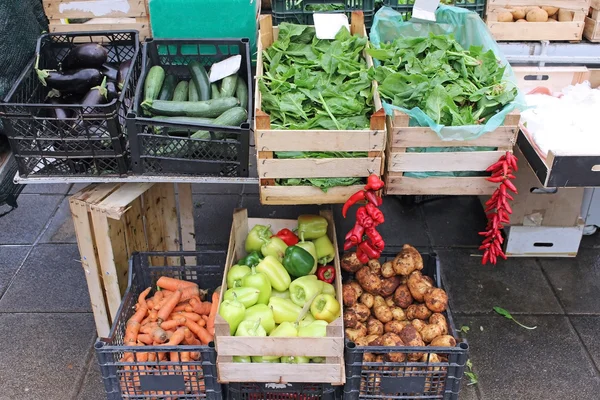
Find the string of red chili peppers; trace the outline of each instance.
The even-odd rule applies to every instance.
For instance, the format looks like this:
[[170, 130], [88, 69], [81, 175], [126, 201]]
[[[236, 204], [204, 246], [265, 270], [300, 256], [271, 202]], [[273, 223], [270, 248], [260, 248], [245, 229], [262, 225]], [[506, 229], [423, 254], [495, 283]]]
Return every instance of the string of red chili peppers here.
[[489, 262], [495, 265], [498, 257], [505, 259], [507, 258], [501, 247], [504, 240], [501, 231], [506, 223], [510, 223], [510, 214], [512, 214], [512, 209], [508, 203], [509, 200], [514, 200], [512, 195], [507, 191], [511, 191], [517, 194], [517, 189], [510, 179], [515, 179], [513, 172], [518, 170], [517, 163], [517, 158], [510, 152], [506, 152], [506, 154], [500, 157], [499, 161], [489, 167], [486, 171], [492, 172], [492, 176], [485, 179], [491, 182], [500, 184], [491, 197], [485, 204], [488, 221], [485, 232], [479, 232], [480, 235], [485, 237], [479, 249], [484, 251], [482, 262], [483, 266]]
[[343, 206], [342, 213], [343, 217], [346, 218], [347, 210], [353, 205], [361, 201], [368, 200], [367, 204], [358, 208], [356, 212], [356, 223], [352, 230], [349, 231], [345, 238], [344, 250], [348, 250], [355, 246], [357, 247], [356, 254], [358, 259], [365, 265], [371, 259], [378, 259], [385, 246], [384, 240], [375, 228], [379, 225], [384, 222], [384, 215], [378, 207], [382, 205], [382, 198], [377, 196], [376, 192], [384, 187], [384, 183], [376, 174], [371, 174], [368, 178], [363, 190], [357, 192], [350, 197]]

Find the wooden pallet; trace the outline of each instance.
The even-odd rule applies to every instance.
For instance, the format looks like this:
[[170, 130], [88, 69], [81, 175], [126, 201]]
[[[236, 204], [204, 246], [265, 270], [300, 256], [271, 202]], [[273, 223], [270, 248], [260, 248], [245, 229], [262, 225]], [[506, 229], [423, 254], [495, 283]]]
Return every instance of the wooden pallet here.
[[[488, 0], [486, 11], [486, 18], [487, 24], [494, 38], [498, 41], [540, 41], [544, 40], [553, 41], [564, 41], [577, 42], [582, 40], [586, 16], [590, 4], [590, 0]], [[546, 23], [534, 23], [498, 22], [497, 17], [497, 13], [513, 7], [526, 7], [528, 6], [553, 6], [571, 11], [574, 19], [570, 22]]]
[[[128, 262], [132, 253], [138, 251], [164, 251], [195, 250], [193, 210], [190, 184], [178, 185], [178, 205], [173, 184], [135, 183], [125, 184], [92, 184], [70, 197], [69, 201], [82, 263], [85, 273], [98, 334], [101, 337], [108, 337], [111, 325], [116, 315], [128, 282]], [[177, 260], [167, 260], [175, 264]]]
[[[215, 326], [215, 337], [217, 352], [217, 365], [219, 382], [226, 383], [230, 382], [325, 383], [340, 385], [345, 382], [345, 372], [343, 356], [344, 350], [344, 337], [343, 324], [341, 316], [327, 326], [327, 337], [321, 338], [289, 337], [241, 337], [231, 336], [229, 325], [221, 316], [217, 314]], [[221, 288], [227, 288], [226, 277], [229, 268], [239, 259], [246, 255], [245, 248], [245, 239], [250, 229], [257, 224], [270, 225], [273, 232], [284, 228], [293, 229], [297, 224], [297, 220], [248, 218], [247, 209], [242, 209], [234, 212], [226, 264]], [[237, 363], [232, 360], [232, 356], [279, 356], [283, 355], [298, 356], [326, 357], [325, 363], [295, 364], [271, 364]], [[329, 220], [328, 235], [334, 245], [336, 257], [333, 264], [336, 270], [335, 286], [337, 299], [342, 306], [342, 286], [339, 253], [337, 245], [335, 227], [331, 211], [322, 211], [321, 215]], [[220, 303], [222, 299], [224, 291], [222, 289]]]
[[593, 0], [591, 4], [590, 12], [588, 16], [585, 20], [585, 25], [583, 34], [585, 38], [591, 42], [598, 43], [600, 42], [600, 0]]
[[[257, 78], [255, 90], [256, 115], [254, 128], [258, 162], [257, 166], [260, 183], [260, 200], [262, 204], [276, 205], [297, 204], [321, 204], [344, 203], [350, 195], [362, 189], [363, 185], [355, 185], [347, 187], [337, 187], [330, 189], [326, 193], [316, 187], [308, 186], [275, 186], [275, 179], [284, 178], [311, 178], [366, 177], [372, 173], [382, 174], [384, 163], [385, 129], [385, 115], [378, 94], [374, 97], [375, 107], [378, 111], [371, 117], [370, 129], [350, 131], [303, 130], [272, 130], [270, 124], [270, 116], [261, 110], [261, 97]], [[364, 158], [296, 159], [276, 159], [273, 154], [278, 151], [368, 152], [368, 157]], [[273, 27], [271, 15], [261, 17], [257, 67], [257, 77], [262, 76], [262, 50], [271, 46], [278, 36], [278, 27]], [[352, 17], [351, 32], [366, 35], [363, 12], [353, 12]], [[372, 66], [372, 57], [365, 55], [368, 66]], [[373, 92], [377, 93], [377, 84], [373, 83]]]
[[[137, 30], [141, 41], [152, 36], [150, 24], [147, 0], [43, 0], [44, 9], [49, 21], [49, 33], [63, 32], [110, 31], [119, 30]], [[84, 22], [72, 22], [80, 19], [87, 20]]]

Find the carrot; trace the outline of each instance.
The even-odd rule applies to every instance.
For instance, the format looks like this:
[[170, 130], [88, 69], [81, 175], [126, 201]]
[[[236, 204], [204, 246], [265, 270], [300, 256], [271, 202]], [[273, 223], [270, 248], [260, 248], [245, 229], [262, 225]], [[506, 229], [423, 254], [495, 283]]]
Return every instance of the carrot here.
[[186, 309], [190, 306], [188, 301], [181, 301], [174, 309], [173, 311], [176, 312], [180, 312], [184, 311], [189, 312], [191, 312]]
[[160, 290], [163, 292], [164, 296], [164, 298], [171, 296], [175, 291], [168, 290], [164, 289]]
[[186, 321], [186, 325], [198, 338], [201, 342], [205, 345], [209, 343], [213, 340], [213, 335], [209, 333], [210, 332], [206, 329], [200, 326], [194, 322], [190, 320]]
[[180, 301], [183, 301], [190, 300], [192, 297], [197, 296], [199, 297], [200, 294], [199, 289], [197, 286], [192, 286], [181, 289], [180, 288], [181, 296]]
[[213, 335], [214, 335], [215, 329], [215, 320], [218, 308], [219, 299], [219, 295], [215, 292], [212, 296], [212, 304], [210, 312], [207, 323], [207, 330]]
[[147, 345], [152, 345], [153, 341], [152, 335], [143, 333], [138, 335], [137, 339], [139, 343], [143, 343]]
[[181, 327], [179, 327], [171, 337], [169, 341], [163, 345], [172, 346], [180, 345], [184, 338], [185, 333], [185, 328]]
[[162, 291], [157, 291], [152, 299], [154, 303], [155, 306], [163, 300], [164, 296], [164, 292]]
[[184, 344], [189, 345], [200, 345], [201, 343], [194, 335], [190, 329], [186, 327], [184, 330]]
[[182, 293], [181, 291], [177, 291], [171, 296], [170, 296], [158, 312], [158, 322], [160, 323], [163, 321], [167, 320], [169, 316], [172, 312], [175, 307], [180, 300]]
[[151, 334], [153, 330], [157, 327], [158, 327], [158, 323], [156, 322], [152, 322], [142, 325], [142, 326], [140, 330], [141, 333], [147, 334]]
[[211, 303], [209, 302], [203, 302], [198, 298], [200, 297], [193, 297], [190, 301], [190, 305], [192, 309], [192, 311], [200, 315], [208, 315], [210, 312], [211, 307]]
[[154, 307], [154, 301], [152, 297], [151, 299], [150, 299], [146, 301], [148, 309], [153, 309]]
[[181, 317], [177, 318], [173, 318], [161, 323], [161, 327], [165, 330], [169, 330], [179, 327], [177, 326], [185, 325], [186, 319], [187, 318]]
[[201, 315], [202, 319], [206, 322], [208, 321], [208, 315]]
[[169, 361], [174, 362], [179, 362], [179, 353], [177, 352], [170, 352], [169, 355]]
[[191, 320], [195, 322], [197, 322], [201, 320], [202, 319], [201, 316], [195, 313], [182, 312], [178, 312], [178, 313], [171, 314], [171, 318], [183, 317], [187, 319], [187, 320]]
[[156, 322], [158, 318], [158, 311], [156, 310], [150, 310], [149, 313], [148, 319], [152, 322]]
[[160, 288], [169, 290], [174, 291], [187, 287], [194, 286], [198, 286], [194, 283], [174, 278], [164, 276], [158, 279], [157, 284]]
[[166, 332], [160, 327], [155, 323], [151, 324], [149, 324], [143, 327], [142, 332], [142, 333], [149, 334], [155, 342], [162, 343], [166, 341], [167, 339]]
[[149, 323], [153, 322], [152, 320], [151, 322], [150, 316], [148, 316], [143, 320], [141, 321], [141, 325], [143, 326]]
[[[136, 362], [147, 362], [148, 360], [148, 356], [149, 354], [145, 352], [139, 352], [135, 353]], [[144, 346], [144, 344], [142, 343], [138, 343], [137, 346]]]
[[155, 301], [154, 308], [154, 309], [158, 311], [168, 300], [168, 299], [170, 296], [165, 295], [160, 298], [160, 301]]

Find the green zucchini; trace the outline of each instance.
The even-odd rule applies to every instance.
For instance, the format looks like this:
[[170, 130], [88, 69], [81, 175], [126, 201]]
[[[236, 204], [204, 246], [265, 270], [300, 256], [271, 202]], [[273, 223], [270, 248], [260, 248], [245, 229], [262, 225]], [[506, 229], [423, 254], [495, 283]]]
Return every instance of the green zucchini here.
[[241, 107], [246, 108], [248, 107], [248, 88], [246, 83], [243, 78], [239, 77], [238, 77], [235, 95], [238, 99]]
[[226, 77], [222, 79], [221, 84], [221, 97], [228, 97], [233, 96], [235, 95], [238, 77], [234, 74]]
[[175, 75], [167, 75], [164, 81], [158, 97], [159, 100], [172, 100], [174, 93], [178, 80]]
[[205, 101], [211, 99], [211, 90], [208, 75], [204, 66], [197, 61], [192, 61], [187, 65], [190, 71], [201, 101]]
[[[151, 118], [153, 121], [160, 122], [195, 125], [198, 124], [214, 124], [214, 118], [207, 118], [178, 116], [174, 117], [164, 116], [156, 116]], [[155, 134], [164, 134], [182, 136], [188, 136], [190, 131], [194, 128], [178, 127], [167, 127], [156, 125], [152, 128]]]
[[217, 82], [211, 84], [211, 99], [221, 98], [220, 91], [219, 86]]
[[186, 81], [182, 81], [177, 84], [173, 96], [173, 101], [187, 101], [188, 97], [188, 82]]
[[191, 80], [189, 81], [188, 90], [188, 101], [193, 102], [199, 101], [199, 95], [194, 82], [195, 81]]
[[162, 67], [157, 65], [152, 67], [149, 71], [146, 77], [144, 84], [144, 99], [142, 105], [152, 101], [158, 98], [161, 89], [165, 78], [165, 72]]
[[180, 102], [155, 100], [147, 103], [146, 108], [152, 115], [175, 116], [202, 117], [206, 117], [210, 118], [219, 116], [226, 111], [238, 105], [238, 100], [233, 96], [228, 98], [222, 98], [204, 101], [189, 102]]
[[[226, 126], [232, 126], [239, 127], [243, 122], [247, 120], [248, 115], [246, 109], [241, 107], [235, 107], [226, 111], [219, 116], [213, 121], [213, 125]], [[189, 137], [195, 139], [210, 139], [210, 132], [205, 130], [199, 130]], [[224, 139], [226, 135], [222, 132], [215, 132], [215, 139]]]

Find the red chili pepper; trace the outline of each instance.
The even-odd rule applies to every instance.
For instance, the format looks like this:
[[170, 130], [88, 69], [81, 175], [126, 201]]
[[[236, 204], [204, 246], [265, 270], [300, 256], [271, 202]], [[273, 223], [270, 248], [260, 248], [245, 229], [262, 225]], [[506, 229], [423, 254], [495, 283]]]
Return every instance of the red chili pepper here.
[[[345, 238], [346, 240], [351, 242], [353, 244], [350, 247], [358, 245], [361, 242], [363, 238], [364, 232], [364, 227], [358, 223], [356, 223], [352, 230], [348, 232], [348, 233]], [[346, 251], [350, 248], [345, 248]]]
[[374, 223], [374, 227], [375, 226], [379, 225], [385, 222], [385, 219], [383, 214], [381, 210], [380, 210], [374, 205], [370, 203], [369, 203], [365, 205], [365, 208], [369, 216], [373, 219]]
[[357, 244], [352, 243], [350, 240], [346, 240], [343, 247], [345, 252], [349, 250]]
[[377, 191], [383, 188], [384, 186], [384, 182], [380, 179], [378, 175], [374, 174], [370, 174], [367, 180], [367, 184], [365, 185], [364, 189], [368, 191], [369, 190]]
[[486, 169], [487, 172], [491, 172], [494, 171], [499, 168], [502, 168], [502, 165], [505, 164], [505, 161], [501, 159], [500, 160], [490, 166]]
[[345, 203], [342, 210], [342, 214], [345, 219], [346, 217], [347, 212], [350, 207], [358, 202], [363, 201], [365, 200], [365, 196], [366, 192], [364, 191], [359, 191], [352, 195]]
[[515, 193], [516, 194], [518, 194], [518, 192], [516, 188], [512, 182], [509, 180], [507, 179], [502, 182], [503, 185], [506, 185], [507, 189], [508, 189]]
[[490, 253], [489, 250], [486, 250], [484, 253], [482, 261], [482, 265], [488, 264], [486, 263], [488, 262]]
[[365, 228], [369, 228], [373, 226], [374, 222], [367, 212], [365, 206], [362, 206], [357, 209], [356, 214], [356, 223], [360, 225]]
[[376, 192], [371, 191], [367, 191], [365, 194], [366, 199], [372, 204], [378, 207], [379, 205], [380, 207], [383, 201], [383, 200], [374, 193]]
[[501, 176], [487, 177], [486, 180], [493, 183], [499, 183], [504, 181], [505, 180], [505, 176], [503, 175], [499, 175]]
[[368, 258], [369, 259], [378, 259], [380, 255], [380, 252], [379, 252], [370, 245], [367, 241], [364, 241], [358, 245], [358, 247]]
[[[505, 196], [507, 199], [513, 201], [514, 199], [514, 198], [511, 194], [507, 193], [506, 192]], [[503, 184], [502, 187], [504, 187]]]
[[505, 260], [507, 260], [507, 256], [506, 255], [502, 250], [498, 255]]
[[335, 278], [335, 270], [333, 266], [319, 266], [316, 272], [317, 278], [322, 281], [328, 283], [332, 284]]
[[299, 238], [290, 230], [286, 228], [285, 228], [283, 229], [282, 229], [274, 235], [271, 237], [278, 237], [284, 241], [288, 246], [292, 246], [298, 243], [299, 242]]
[[502, 167], [503, 173], [505, 176], [508, 175], [509, 171], [509, 167], [507, 163], [503, 163]]
[[370, 242], [375, 249], [376, 250], [380, 252], [383, 251], [384, 247], [385, 247], [385, 243], [382, 237], [377, 230], [373, 227], [370, 228], [366, 229], [365, 228], [365, 233], [368, 237]]
[[367, 264], [369, 260], [369, 258], [362, 250], [360, 246], [358, 246], [356, 251], [356, 255], [359, 261], [364, 264]]

